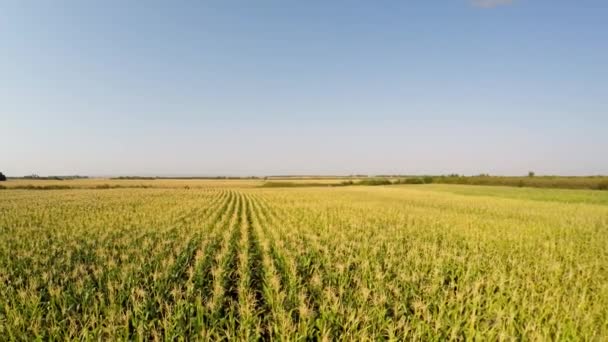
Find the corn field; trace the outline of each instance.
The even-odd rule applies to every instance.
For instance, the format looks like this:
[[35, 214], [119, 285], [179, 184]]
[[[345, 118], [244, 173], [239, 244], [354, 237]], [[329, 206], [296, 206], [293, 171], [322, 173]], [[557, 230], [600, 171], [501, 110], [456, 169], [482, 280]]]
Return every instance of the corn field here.
[[179, 188], [35, 190], [0, 190], [0, 340], [286, 340], [521, 340], [608, 340], [608, 192], [577, 190], [523, 189], [444, 185], [272, 188], [232, 188], [227, 181], [225, 186], [190, 189]]

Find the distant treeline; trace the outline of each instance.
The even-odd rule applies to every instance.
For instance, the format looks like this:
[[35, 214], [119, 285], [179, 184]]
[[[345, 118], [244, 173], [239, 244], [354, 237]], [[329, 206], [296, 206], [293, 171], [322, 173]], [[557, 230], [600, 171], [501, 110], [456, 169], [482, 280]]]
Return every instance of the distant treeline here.
[[488, 175], [468, 176], [453, 175], [441, 176], [407, 177], [409, 178], [399, 179], [392, 183], [405, 184], [426, 184], [430, 183], [453, 184], [476, 185], [499, 186], [526, 187], [548, 188], [579, 189], [608, 190], [608, 176], [584, 176], [578, 177], [556, 176], [536, 176], [531, 172], [529, 176], [492, 176]]
[[480, 185], [495, 186], [529, 187], [546, 188], [579, 189], [608, 190], [608, 176], [602, 176], [570, 177], [558, 176], [539, 176], [515, 177], [482, 175], [476, 176], [462, 176], [453, 174], [445, 176], [407, 176], [402, 178], [390, 177], [371, 177], [358, 180], [348, 180], [337, 183], [330, 184], [318, 183], [303, 183], [270, 181], [263, 184], [262, 187], [307, 187], [322, 186], [326, 187], [349, 186], [374, 186], [407, 184], [429, 184], [433, 183], [448, 184]]
[[[330, 179], [323, 176], [291, 177], [282, 179], [266, 177], [229, 177], [225, 176], [215, 177], [134, 177], [132, 176], [111, 178], [115, 180], [227, 180], [263, 179], [266, 181], [259, 187], [272, 188], [297, 187], [330, 187], [353, 186], [383, 186], [405, 184], [429, 184], [433, 183], [450, 184], [526, 187], [576, 189], [608, 190], [608, 176], [581, 176], [577, 177], [557, 176], [535, 176], [532, 172], [527, 176], [492, 176], [485, 174], [474, 176], [463, 176], [455, 174], [439, 176], [377, 176], [353, 178], [349, 176], [333, 178], [336, 182], [297, 182], [297, 179]], [[43, 185], [29, 184], [9, 186], [0, 185], [0, 189], [50, 190], [75, 189], [152, 188], [153, 184], [134, 184], [117, 182], [116, 184], [47, 184]], [[10, 179], [45, 180], [55, 180], [86, 179], [86, 176], [58, 176], [40, 177], [36, 175]]]
[[[339, 179], [362, 178], [366, 178], [371, 176], [359, 174], [357, 175], [274, 175], [262, 177], [265, 179], [270, 179], [268, 180], [277, 179], [317, 179], [321, 180], [332, 179]], [[382, 175], [377, 177], [383, 177]]]
[[86, 186], [75, 186], [54, 184], [46, 185], [37, 185], [28, 184], [24, 185], [20, 185], [12, 186], [8, 187], [0, 184], [0, 190], [10, 189], [11, 190], [58, 190], [81, 189], [107, 189], [130, 188], [153, 188], [149, 185], [125, 185], [105, 184], [101, 184]]
[[40, 176], [33, 174], [35, 175], [29, 175], [21, 177], [8, 177], [11, 179], [17, 179], [38, 180], [66, 180], [83, 179], [87, 179], [90, 177], [86, 176], [75, 175], [59, 176]]
[[534, 176], [520, 177], [498, 176], [480, 175], [478, 176], [448, 176], [432, 177], [434, 183], [455, 184], [488, 185], [523, 187], [555, 188], [574, 189], [583, 189], [608, 190], [608, 176], [591, 176], [577, 177], [555, 176]]
[[380, 177], [369, 177], [356, 180], [347, 180], [337, 183], [319, 183], [309, 182], [303, 183], [284, 181], [268, 181], [261, 185], [261, 187], [271, 187], [269, 188], [278, 187], [330, 187], [353, 186], [379, 186], [384, 185], [407, 184], [419, 184], [432, 183], [432, 181], [429, 177], [417, 178], [392, 179]]

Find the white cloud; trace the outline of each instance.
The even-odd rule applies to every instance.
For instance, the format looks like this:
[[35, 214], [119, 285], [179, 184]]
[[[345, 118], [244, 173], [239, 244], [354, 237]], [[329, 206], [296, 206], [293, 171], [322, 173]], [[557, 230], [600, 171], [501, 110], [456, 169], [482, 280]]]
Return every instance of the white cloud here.
[[508, 5], [513, 3], [513, 0], [471, 0], [471, 4], [474, 6], [482, 8], [492, 8], [497, 7], [503, 5]]

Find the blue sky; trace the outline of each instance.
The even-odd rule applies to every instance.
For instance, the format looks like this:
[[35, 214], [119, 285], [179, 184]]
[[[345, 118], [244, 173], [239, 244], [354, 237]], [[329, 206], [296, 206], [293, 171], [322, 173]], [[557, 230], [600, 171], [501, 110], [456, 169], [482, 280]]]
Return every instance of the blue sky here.
[[40, 174], [139, 175], [222, 175], [400, 173], [526, 174], [529, 169], [541, 174], [608, 174], [608, 2], [604, 0], [574, 1], [512, 0], [454, 0], [446, 1], [185, 1], [179, 2], [141, 1], [9, 1], [0, 3], [0, 170], [9, 175]]

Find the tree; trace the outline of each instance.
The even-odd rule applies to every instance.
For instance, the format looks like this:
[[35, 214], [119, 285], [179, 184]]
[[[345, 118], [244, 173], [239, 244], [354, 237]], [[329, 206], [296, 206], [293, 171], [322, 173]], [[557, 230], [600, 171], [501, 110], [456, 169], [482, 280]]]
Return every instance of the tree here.
[[0, 173], [0, 181], [6, 181], [7, 179], [5, 175], [1, 172]]
[[535, 175], [536, 174], [532, 171], [529, 171], [528, 173], [528, 177], [534, 177]]

